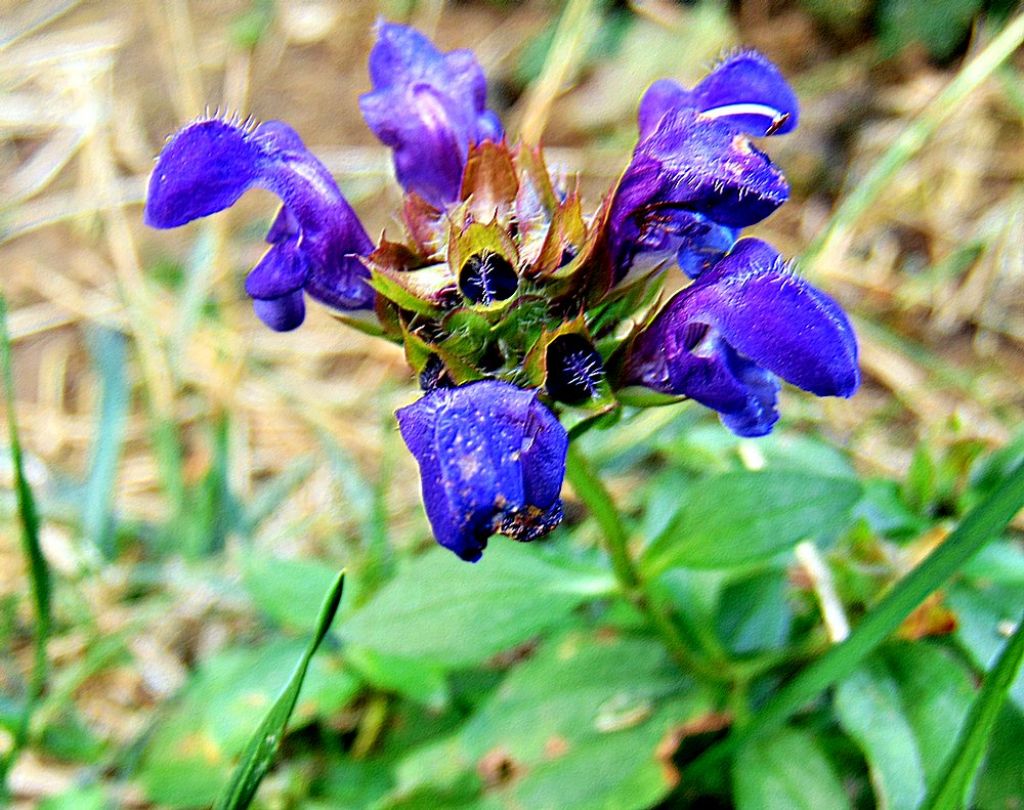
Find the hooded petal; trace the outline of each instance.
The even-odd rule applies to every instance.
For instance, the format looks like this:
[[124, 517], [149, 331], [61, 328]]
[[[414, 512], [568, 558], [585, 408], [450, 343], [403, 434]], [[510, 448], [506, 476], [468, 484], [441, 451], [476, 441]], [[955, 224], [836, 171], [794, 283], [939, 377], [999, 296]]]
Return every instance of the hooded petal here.
[[481, 68], [471, 52], [458, 50], [443, 54], [422, 34], [406, 26], [383, 22], [377, 28], [378, 39], [370, 54], [369, 67], [374, 90], [360, 97], [360, 107], [367, 124], [382, 142], [393, 149], [397, 177], [407, 191], [415, 192], [432, 204], [439, 207], [458, 198], [462, 173], [470, 145], [487, 139], [496, 140], [502, 138], [502, 129], [496, 115], [486, 109], [486, 81]]
[[638, 142], [632, 160], [616, 189], [609, 218], [610, 249], [617, 279], [622, 279], [640, 253], [666, 249], [673, 244], [665, 238], [688, 213], [727, 229], [743, 228], [764, 219], [788, 198], [788, 186], [782, 172], [743, 135], [724, 122], [704, 118], [692, 110], [682, 109], [666, 114], [653, 130]]
[[798, 100], [791, 87], [773, 63], [757, 51], [741, 51], [724, 59], [700, 82], [691, 90], [687, 90], [674, 81], [666, 79], [656, 81], [646, 92], [639, 107], [638, 120], [641, 137], [649, 133], [667, 113], [680, 109], [687, 108], [724, 121], [736, 129], [752, 136], [788, 133], [797, 127], [799, 112]]
[[667, 113], [681, 109], [696, 109], [696, 105], [691, 92], [687, 90], [679, 83], [670, 79], [661, 79], [654, 82], [645, 92], [641, 99], [638, 111], [638, 126], [641, 138], [650, 134], [661, 120]]
[[855, 335], [846, 315], [834, 300], [788, 270], [778, 251], [758, 239], [743, 239], [702, 281], [691, 297], [690, 309], [697, 319], [710, 323], [738, 352], [794, 385], [820, 396], [851, 397], [859, 384], [858, 350]]
[[820, 396], [852, 396], [859, 383], [856, 338], [845, 314], [833, 300], [787, 270], [780, 256], [771, 246], [757, 239], [742, 239], [726, 258], [671, 300], [642, 334], [635, 340], [625, 365], [624, 384], [641, 384], [666, 393], [688, 396], [722, 413], [728, 426], [742, 435], [759, 435], [770, 430], [776, 418], [773, 374]]
[[232, 205], [250, 188], [257, 184], [259, 176], [260, 150], [247, 130], [219, 119], [196, 122], [184, 128], [172, 137], [163, 149], [150, 179], [144, 214], [145, 224], [157, 228], [173, 228], [226, 209]]
[[438, 542], [468, 561], [478, 560], [490, 536], [498, 531], [526, 541], [549, 531], [561, 520], [560, 493], [568, 441], [566, 432], [551, 413], [536, 399], [536, 393], [500, 381], [486, 380], [454, 388], [437, 388], [397, 413], [402, 437], [420, 465], [424, 505]]
[[370, 276], [357, 257], [369, 254], [373, 244], [327, 169], [307, 150], [297, 132], [282, 122], [270, 121], [251, 129], [218, 118], [193, 123], [176, 134], [162, 151], [150, 181], [145, 214], [146, 221], [155, 227], [174, 227], [227, 208], [251, 187], [262, 187], [278, 195], [284, 202], [266, 238], [273, 245], [284, 243], [291, 245], [279, 251], [273, 248], [255, 270], [251, 285], [258, 297], [269, 299], [281, 296], [300, 275], [313, 281], [307, 288], [312, 295], [328, 305], [346, 309], [371, 308], [375, 295], [365, 280]]
[[797, 97], [777, 67], [757, 51], [741, 51], [721, 61], [692, 91], [697, 108], [705, 115], [712, 115], [753, 136], [789, 133], [798, 125], [799, 109]]

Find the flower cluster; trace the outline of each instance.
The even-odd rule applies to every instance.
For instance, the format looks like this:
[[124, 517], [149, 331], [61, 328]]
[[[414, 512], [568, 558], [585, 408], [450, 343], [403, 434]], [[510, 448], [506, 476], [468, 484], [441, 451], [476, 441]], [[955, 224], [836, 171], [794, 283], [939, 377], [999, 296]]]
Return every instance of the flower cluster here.
[[[397, 413], [401, 435], [419, 463], [425, 509], [437, 540], [466, 560], [477, 560], [495, 532], [526, 542], [546, 534], [562, 520], [560, 493], [569, 438], [562, 421], [608, 423], [623, 407], [692, 399], [718, 412], [724, 424], [740, 436], [764, 435], [778, 419], [776, 404], [780, 378], [819, 396], [851, 396], [859, 383], [856, 340], [845, 314], [829, 297], [795, 275], [771, 245], [739, 234], [771, 213], [789, 197], [785, 177], [750, 138], [786, 133], [797, 125], [797, 99], [775, 66], [755, 52], [740, 52], [725, 59], [691, 90], [663, 80], [649, 88], [639, 106], [639, 140], [622, 177], [595, 212], [586, 213], [573, 183], [548, 171], [538, 146], [508, 143], [496, 114], [487, 109], [485, 76], [471, 51], [439, 52], [422, 34], [401, 25], [382, 23], [369, 61], [372, 90], [359, 100], [367, 125], [393, 152], [396, 175], [404, 190], [402, 240], [373, 243], [328, 172], [287, 124], [272, 121], [252, 127], [220, 119], [200, 120], [184, 128], [165, 145], [150, 181], [145, 217], [156, 228], [174, 227], [232, 206], [249, 187], [265, 187], [284, 201], [266, 237], [271, 247], [245, 280], [257, 314], [273, 330], [294, 329], [304, 320], [306, 294], [338, 312], [374, 319], [379, 335], [402, 345], [425, 394]], [[692, 282], [665, 302], [661, 294], [667, 268], [678, 266]]]

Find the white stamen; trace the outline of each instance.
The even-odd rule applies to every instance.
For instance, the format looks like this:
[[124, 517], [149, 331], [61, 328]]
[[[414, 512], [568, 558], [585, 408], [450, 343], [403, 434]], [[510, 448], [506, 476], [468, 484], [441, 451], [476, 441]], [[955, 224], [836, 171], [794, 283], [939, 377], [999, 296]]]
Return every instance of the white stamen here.
[[767, 105], [753, 103], [735, 103], [712, 108], [701, 111], [701, 115], [716, 119], [723, 117], [735, 115], [757, 115], [773, 120], [785, 115], [780, 111]]

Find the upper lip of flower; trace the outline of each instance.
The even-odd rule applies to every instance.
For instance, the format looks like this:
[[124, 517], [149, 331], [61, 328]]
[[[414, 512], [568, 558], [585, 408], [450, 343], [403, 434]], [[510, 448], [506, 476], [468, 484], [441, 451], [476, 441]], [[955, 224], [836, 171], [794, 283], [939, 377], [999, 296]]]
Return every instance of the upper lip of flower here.
[[382, 142], [393, 149], [396, 173], [403, 187], [418, 194], [436, 207], [457, 200], [469, 145], [488, 139], [500, 139], [502, 132], [497, 117], [486, 108], [486, 82], [482, 70], [470, 51], [441, 52], [425, 37], [410, 27], [381, 21], [377, 28], [378, 39], [370, 54], [370, 71], [374, 89], [360, 97], [360, 108], [367, 123]]
[[[614, 193], [608, 225], [611, 258], [617, 281], [625, 275], [637, 255], [648, 249], [646, 231], [661, 228], [664, 214], [676, 211], [695, 216], [724, 228], [742, 228], [764, 219], [788, 198], [789, 188], [781, 171], [743, 135], [725, 121], [706, 117], [691, 108], [684, 107], [665, 113], [638, 141], [633, 157]], [[670, 247], [675, 251], [689, 240], [697, 250], [703, 245], [689, 234]]]
[[683, 108], [692, 109], [707, 116], [725, 120], [736, 130], [754, 136], [785, 134], [796, 128], [799, 117], [799, 107], [796, 95], [778, 69], [759, 52], [748, 50], [741, 50], [725, 57], [690, 91], [671, 80], [664, 79], [654, 83], [645, 94], [640, 104], [638, 122], [642, 136], [649, 132], [667, 112]]
[[667, 393], [688, 396], [737, 419], [749, 417], [751, 408], [765, 408], [764, 417], [743, 435], [761, 435], [774, 424], [774, 394], [768, 388], [767, 371], [819, 396], [852, 396], [859, 383], [856, 340], [846, 315], [829, 297], [791, 273], [771, 246], [757, 239], [741, 239], [726, 258], [667, 303], [647, 328], [636, 337], [625, 359], [621, 380], [623, 384], [643, 384]]

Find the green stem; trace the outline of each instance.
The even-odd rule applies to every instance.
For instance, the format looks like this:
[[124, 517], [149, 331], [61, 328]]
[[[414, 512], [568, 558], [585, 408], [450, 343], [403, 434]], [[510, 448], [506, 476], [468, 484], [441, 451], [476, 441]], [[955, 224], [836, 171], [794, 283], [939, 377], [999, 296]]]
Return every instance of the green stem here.
[[921, 149], [946, 119], [972, 92], [1007, 60], [1024, 41], [1024, 13], [1009, 22], [987, 47], [963, 67], [955, 77], [917, 116], [900, 134], [881, 158], [856, 185], [832, 217], [826, 229], [812, 244], [804, 254], [804, 264], [808, 267], [851, 227], [861, 215], [873, 205], [896, 172]]
[[610, 494], [576, 445], [569, 445], [565, 475], [575, 491], [597, 521], [603, 535], [614, 573], [624, 596], [642, 612], [661, 637], [674, 660], [686, 671], [695, 672], [718, 681], [727, 680], [728, 672], [717, 666], [706, 662], [689, 647], [665, 606], [654, 597], [649, 586], [634, 563], [628, 551], [628, 534]]
[[628, 535], [609, 492], [592, 469], [576, 445], [571, 445], [568, 452], [566, 476], [597, 522], [604, 536], [615, 575], [626, 594], [632, 596], [641, 588], [641, 578], [628, 552]]
[[365, 759], [374, 747], [384, 729], [388, 716], [388, 700], [387, 695], [380, 693], [373, 696], [367, 705], [359, 725], [355, 740], [350, 753], [354, 759]]

